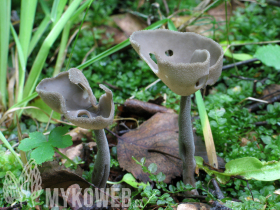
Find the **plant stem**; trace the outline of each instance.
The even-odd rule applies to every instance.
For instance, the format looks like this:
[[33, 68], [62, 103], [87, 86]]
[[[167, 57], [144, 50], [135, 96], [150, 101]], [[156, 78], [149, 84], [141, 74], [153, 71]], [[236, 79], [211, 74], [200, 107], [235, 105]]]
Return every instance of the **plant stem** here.
[[54, 148], [53, 148], [56, 152], [64, 158], [68, 160], [70, 162], [76, 167], [74, 168], [77, 168], [77, 164], [72, 160], [65, 155], [66, 154], [61, 153], [58, 149]]
[[[181, 158], [183, 162], [183, 180], [184, 184], [189, 184], [195, 187], [195, 180], [194, 176], [196, 164], [194, 157], [195, 149], [193, 133], [192, 125], [191, 120], [191, 96], [181, 96], [180, 104], [179, 123], [179, 153]], [[192, 190], [189, 194], [195, 195], [193, 194], [198, 194], [196, 190]]]
[[92, 182], [96, 187], [100, 188], [104, 188], [106, 187], [106, 183], [108, 179], [110, 170], [110, 154], [109, 147], [106, 136], [103, 128], [99, 130], [94, 130], [95, 135], [96, 137], [96, 141], [98, 150], [96, 159], [94, 164], [94, 168], [92, 176]]

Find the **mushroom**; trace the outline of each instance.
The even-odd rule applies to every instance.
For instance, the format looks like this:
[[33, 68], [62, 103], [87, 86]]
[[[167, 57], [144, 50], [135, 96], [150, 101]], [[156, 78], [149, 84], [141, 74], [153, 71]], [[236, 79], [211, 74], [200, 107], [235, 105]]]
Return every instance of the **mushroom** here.
[[[179, 119], [179, 153], [183, 163], [183, 180], [185, 184], [189, 184], [195, 187], [195, 180], [194, 176], [196, 163], [194, 157], [195, 149], [191, 119], [191, 94], [208, 85], [213, 85], [218, 79], [221, 74], [223, 61], [223, 51], [220, 45], [211, 39], [207, 38], [195, 33], [189, 32], [177, 32], [163, 29], [139, 31], [133, 33], [130, 38], [130, 42], [135, 50], [140, 56], [150, 67], [157, 76], [176, 94], [181, 95]], [[197, 190], [193, 190], [189, 194], [197, 194]], [[152, 53], [156, 57], [156, 62], [151, 57]]]
[[55, 111], [64, 115], [67, 120], [80, 127], [88, 129], [93, 129], [96, 137], [96, 141], [98, 149], [97, 155], [92, 176], [92, 183], [99, 188], [105, 188], [109, 176], [110, 168], [110, 154], [107, 139], [103, 129], [113, 122], [114, 114], [114, 104], [112, 98], [113, 96], [111, 91], [103, 85], [99, 86], [106, 92], [99, 98], [99, 104], [97, 104], [97, 100], [93, 94], [89, 84], [82, 72], [78, 69], [73, 68], [65, 72], [63, 72], [52, 78], [43, 79], [36, 88], [36, 90], [44, 102]]

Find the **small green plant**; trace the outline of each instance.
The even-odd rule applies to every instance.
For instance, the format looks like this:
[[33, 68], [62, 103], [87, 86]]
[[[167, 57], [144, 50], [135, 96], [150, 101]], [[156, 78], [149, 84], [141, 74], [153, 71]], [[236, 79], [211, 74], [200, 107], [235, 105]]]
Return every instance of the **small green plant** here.
[[141, 165], [143, 172], [148, 173], [151, 181], [155, 182], [156, 189], [154, 189], [149, 185], [144, 188], [142, 187], [139, 188], [138, 191], [134, 192], [133, 197], [140, 194], [142, 198], [141, 200], [137, 199], [133, 200], [131, 205], [129, 209], [143, 209], [148, 205], [152, 205], [165, 206], [165, 208], [163, 207], [158, 208], [162, 210], [164, 209], [169, 210], [173, 209], [172, 206], [176, 206], [176, 204], [172, 196], [173, 195], [177, 193], [188, 192], [194, 189], [191, 185], [187, 184], [186, 186], [182, 181], [178, 182], [177, 182], [176, 186], [170, 185], [168, 186], [164, 181], [166, 177], [162, 172], [155, 174], [157, 170], [157, 166], [155, 163], [151, 163], [147, 168], [145, 165], [145, 158], [141, 158], [140, 162], [133, 157], [134, 162], [135, 160], [137, 164]]
[[66, 156], [60, 152], [57, 148], [65, 148], [71, 146], [73, 143], [70, 135], [64, 135], [68, 132], [68, 128], [69, 127], [66, 126], [62, 127], [57, 127], [53, 129], [50, 133], [48, 139], [43, 133], [39, 132], [34, 132], [29, 134], [29, 138], [23, 139], [20, 144], [18, 148], [21, 150], [26, 152], [31, 151], [30, 156], [30, 158], [33, 158], [36, 162], [38, 164], [42, 164], [42, 163], [53, 159], [54, 153], [55, 151], [59, 154], [64, 158], [65, 158], [75, 166], [76, 166], [76, 163], [71, 160]]

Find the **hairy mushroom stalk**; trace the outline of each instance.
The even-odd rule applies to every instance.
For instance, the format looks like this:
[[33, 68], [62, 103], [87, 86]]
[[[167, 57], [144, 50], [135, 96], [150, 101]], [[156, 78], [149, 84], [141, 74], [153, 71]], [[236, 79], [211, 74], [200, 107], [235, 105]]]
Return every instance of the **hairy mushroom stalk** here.
[[[183, 162], [183, 180], [185, 184], [190, 184], [195, 188], [195, 180], [194, 176], [196, 162], [195, 164], [194, 154], [195, 150], [191, 118], [191, 94], [204, 87], [207, 85], [213, 85], [218, 79], [221, 74], [222, 66], [223, 51], [219, 44], [208, 38], [202, 36], [195, 33], [189, 32], [182, 33], [163, 29], [158, 29], [151, 31], [138, 31], [133, 33], [130, 38], [130, 41], [133, 47], [140, 56], [150, 67], [157, 76], [176, 94], [181, 95], [179, 119], [179, 150], [180, 156]], [[151, 54], [155, 56], [157, 62], [152, 61]], [[190, 194], [197, 194], [197, 190], [193, 190]]]
[[105, 188], [109, 176], [110, 168], [110, 154], [107, 140], [104, 129], [113, 122], [114, 114], [114, 106], [112, 97], [113, 97], [111, 90], [103, 85], [99, 86], [106, 92], [100, 98], [98, 105], [95, 96], [94, 96], [87, 80], [83, 74], [79, 69], [72, 68], [66, 72], [63, 72], [52, 78], [43, 79], [36, 88], [36, 90], [44, 102], [55, 111], [64, 115], [67, 120], [80, 127], [88, 129], [93, 129], [95, 133], [98, 150], [93, 172], [92, 177], [92, 183], [99, 188]]

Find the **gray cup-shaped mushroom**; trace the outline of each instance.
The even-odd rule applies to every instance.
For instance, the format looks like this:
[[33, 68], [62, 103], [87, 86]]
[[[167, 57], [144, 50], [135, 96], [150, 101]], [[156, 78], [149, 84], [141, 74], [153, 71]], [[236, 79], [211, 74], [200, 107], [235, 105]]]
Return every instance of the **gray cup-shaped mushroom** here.
[[102, 129], [106, 127], [113, 122], [114, 114], [114, 106], [112, 96], [112, 92], [108, 88], [103, 85], [99, 86], [106, 92], [99, 98], [99, 103], [98, 105], [95, 96], [94, 96], [87, 80], [83, 74], [79, 69], [72, 68], [66, 72], [63, 72], [52, 78], [43, 79], [36, 88], [36, 90], [44, 102], [49, 106], [55, 111], [64, 115], [69, 121], [78, 126], [88, 129], [92, 129], [97, 130]]
[[[138, 31], [133, 33], [129, 39], [133, 47], [140, 56], [150, 67], [157, 76], [176, 94], [181, 95], [179, 119], [179, 153], [183, 163], [183, 180], [185, 184], [190, 184], [195, 188], [195, 180], [194, 176], [196, 163], [194, 157], [195, 149], [191, 118], [191, 94], [208, 85], [213, 85], [218, 79], [221, 74], [223, 62], [223, 51], [220, 45], [211, 39], [204, 37], [195, 33], [188, 32], [184, 33], [161, 29], [150, 31]], [[199, 193], [195, 189], [186, 193], [191, 195]], [[151, 59], [153, 54], [156, 60]]]
[[[133, 47], [140, 56], [150, 67], [157, 76], [175, 93], [182, 96], [188, 96], [207, 85], [213, 85], [218, 79], [221, 74], [223, 61], [223, 51], [220, 45], [211, 39], [207, 38], [195, 33], [189, 32], [177, 32], [164, 29], [158, 29], [156, 30], [138, 31], [133, 33], [130, 38], [130, 41]], [[150, 54], [154, 54], [157, 63], [153, 61]]]

